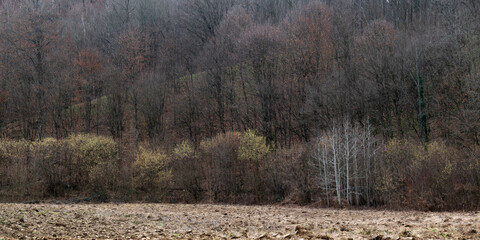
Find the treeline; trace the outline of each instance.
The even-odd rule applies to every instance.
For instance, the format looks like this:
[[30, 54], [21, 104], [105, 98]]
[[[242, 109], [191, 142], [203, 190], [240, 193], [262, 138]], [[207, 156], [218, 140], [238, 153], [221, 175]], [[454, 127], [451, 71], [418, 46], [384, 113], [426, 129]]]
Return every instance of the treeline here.
[[[480, 172], [478, 168], [478, 147], [480, 143], [479, 61], [480, 5], [474, 0], [388, 0], [301, 0], [53, 0], [2, 0], [0, 6], [0, 130], [5, 143], [28, 149], [18, 166], [30, 166], [42, 188], [54, 195], [75, 185], [83, 189], [95, 189], [90, 180], [75, 184], [49, 186], [40, 167], [32, 167], [36, 159], [45, 159], [38, 149], [48, 142], [63, 144], [56, 153], [55, 161], [68, 162], [76, 157], [66, 155], [76, 146], [67, 143], [77, 136], [102, 136], [114, 142], [116, 167], [123, 174], [114, 174], [117, 187], [134, 192], [147, 186], [138, 186], [128, 169], [143, 155], [147, 164], [156, 159], [169, 159], [172, 174], [167, 189], [190, 192], [195, 200], [239, 202], [285, 201], [291, 196], [304, 196], [302, 202], [321, 200], [326, 204], [383, 205], [450, 209], [473, 208], [480, 199]], [[264, 138], [269, 153], [255, 164], [240, 157], [241, 138], [250, 128]], [[183, 143], [191, 147], [196, 158], [176, 159], [171, 151]], [[5, 169], [18, 161], [8, 155], [0, 159], [0, 168]], [[186, 171], [176, 170], [174, 166], [198, 166]], [[177, 176], [182, 172], [193, 171], [191, 175]], [[232, 181], [225, 183], [213, 180], [217, 178]], [[233, 144], [221, 147], [214, 144]]]
[[395, 1], [373, 0], [358, 1], [222, 0], [160, 0], [19, 1], [5, 0], [1, 3], [0, 129], [4, 137], [34, 140], [51, 136], [60, 139], [75, 133], [97, 133], [136, 143], [146, 141], [158, 144], [176, 142], [187, 138], [197, 146], [201, 139], [230, 131], [254, 129], [266, 137], [268, 142], [283, 147], [298, 142], [307, 142], [339, 120], [348, 116], [353, 124], [368, 119], [375, 129], [374, 133], [387, 139], [402, 138], [442, 139], [463, 145], [478, 144], [478, 62], [479, 10], [475, 1]]
[[140, 148], [133, 161], [124, 161], [120, 154], [118, 145], [112, 138], [92, 135], [85, 135], [81, 134], [58, 140], [51, 138], [47, 138], [41, 141], [13, 140], [4, 140], [0, 142], [0, 172], [2, 176], [0, 183], [0, 199], [4, 201], [12, 201], [39, 200], [51, 197], [66, 197], [70, 196], [78, 201], [84, 198], [90, 201], [106, 201], [115, 196], [122, 201], [127, 201], [136, 197], [135, 189], [140, 191], [145, 189], [154, 190], [163, 186], [165, 190], [170, 177], [169, 164], [166, 155], [159, 151]]
[[266, 139], [253, 131], [222, 133], [212, 138], [202, 140], [198, 148], [185, 141], [167, 150], [155, 149], [141, 146], [132, 159], [122, 156], [119, 146], [113, 138], [90, 135], [73, 135], [60, 141], [50, 138], [39, 141], [26, 141], [4, 140], [0, 142], [0, 201], [35, 201], [54, 198], [75, 202], [98, 202], [107, 201], [126, 202], [135, 201], [164, 202], [213, 202], [250, 204], [269, 203], [314, 204], [325, 207], [368, 206], [425, 210], [466, 210], [478, 208], [478, 169], [480, 165], [478, 158], [469, 158], [441, 142], [432, 142], [424, 146], [403, 140], [393, 140], [384, 146], [374, 138], [369, 127], [352, 126], [346, 123], [342, 126], [337, 126], [308, 144], [299, 144], [285, 149], [276, 149], [266, 144]]

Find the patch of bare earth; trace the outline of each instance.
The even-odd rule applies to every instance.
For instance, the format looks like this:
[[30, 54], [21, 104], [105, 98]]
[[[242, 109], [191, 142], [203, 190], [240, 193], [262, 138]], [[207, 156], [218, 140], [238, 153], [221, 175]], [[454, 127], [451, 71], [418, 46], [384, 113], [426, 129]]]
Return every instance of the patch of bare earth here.
[[456, 213], [394, 212], [365, 210], [359, 211], [303, 208], [303, 207], [255, 206], [161, 204], [102, 204], [94, 205], [0, 204], [0, 239], [172, 239], [480, 239], [480, 215], [474, 212]]

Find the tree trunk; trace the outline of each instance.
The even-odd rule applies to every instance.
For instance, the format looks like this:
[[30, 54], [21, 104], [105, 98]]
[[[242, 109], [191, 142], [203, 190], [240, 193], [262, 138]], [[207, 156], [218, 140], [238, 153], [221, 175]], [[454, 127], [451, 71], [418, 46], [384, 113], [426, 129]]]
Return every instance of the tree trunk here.
[[348, 121], [345, 121], [344, 126], [344, 130], [345, 152], [346, 174], [346, 195], [348, 204], [351, 204], [350, 181], [350, 168], [349, 164], [350, 156], [350, 147], [349, 140], [350, 142], [349, 135], [349, 129], [350, 125], [349, 125]]
[[134, 102], [134, 119], [135, 137], [135, 146], [138, 151], [139, 132], [138, 121], [138, 97], [136, 92], [135, 90], [133, 98]]
[[336, 191], [337, 197], [337, 201], [340, 206], [341, 204], [341, 177], [339, 165], [339, 161], [337, 153], [337, 145], [336, 147], [337, 141], [337, 133], [335, 128], [333, 129], [332, 140], [332, 149], [333, 159], [333, 163], [335, 178]]

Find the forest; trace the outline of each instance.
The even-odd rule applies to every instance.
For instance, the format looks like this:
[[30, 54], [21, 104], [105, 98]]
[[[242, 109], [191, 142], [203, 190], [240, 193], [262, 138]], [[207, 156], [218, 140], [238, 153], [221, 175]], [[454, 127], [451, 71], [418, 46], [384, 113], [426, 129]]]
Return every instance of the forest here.
[[276, 203], [311, 204], [327, 207], [349, 206], [425, 210], [465, 210], [480, 209], [480, 3], [474, 0], [114, 0], [0, 0], [0, 201], [12, 202], [45, 199], [72, 199], [76, 201], [100, 201], [197, 202], [253, 204]]

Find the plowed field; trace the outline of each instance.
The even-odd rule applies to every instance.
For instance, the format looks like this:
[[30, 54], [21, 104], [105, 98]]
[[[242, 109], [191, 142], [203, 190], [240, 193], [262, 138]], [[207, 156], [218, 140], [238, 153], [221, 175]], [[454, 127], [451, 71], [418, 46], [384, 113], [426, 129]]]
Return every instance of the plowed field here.
[[202, 205], [136, 204], [79, 204], [75, 205], [63, 204], [56, 205], [46, 204], [0, 204], [0, 239], [28, 239], [32, 238], [43, 239], [480, 239], [480, 216], [479, 212], [451, 213], [400, 212], [361, 210], [357, 211], [347, 210], [318, 209], [299, 207], [259, 206]]

